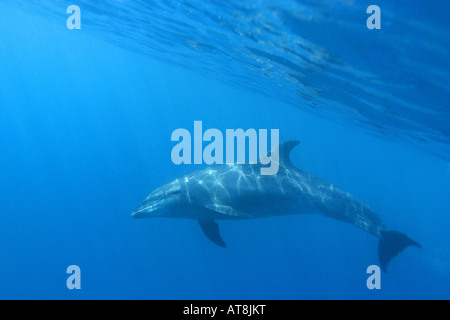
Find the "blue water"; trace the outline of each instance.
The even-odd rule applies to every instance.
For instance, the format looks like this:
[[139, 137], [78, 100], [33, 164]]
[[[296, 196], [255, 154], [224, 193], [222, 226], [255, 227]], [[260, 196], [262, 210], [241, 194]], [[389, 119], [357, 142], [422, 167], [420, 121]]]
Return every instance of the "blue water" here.
[[[0, 299], [450, 299], [450, 205], [449, 28], [450, 3], [446, 1], [267, 1], [132, 1], [1, 1], [0, 5]], [[154, 188], [204, 166], [172, 164], [170, 133], [179, 127], [193, 131], [193, 121], [202, 120], [204, 128], [277, 128], [282, 141], [293, 139], [303, 142], [291, 153], [292, 161], [299, 167], [353, 194], [377, 212], [389, 228], [404, 232], [422, 244], [422, 249], [408, 248], [392, 261], [387, 274], [381, 274], [381, 290], [368, 290], [366, 267], [378, 263], [376, 238], [351, 225], [320, 216], [300, 215], [242, 221], [220, 221], [221, 232], [229, 247], [222, 249], [208, 241], [195, 221], [179, 219], [132, 219], [130, 214]], [[372, 3], [381, 6], [382, 30], [367, 30], [365, 9]], [[67, 7], [72, 3], [81, 6], [82, 30], [67, 30]], [[68, 265], [78, 265], [81, 270], [81, 290], [66, 288]]]

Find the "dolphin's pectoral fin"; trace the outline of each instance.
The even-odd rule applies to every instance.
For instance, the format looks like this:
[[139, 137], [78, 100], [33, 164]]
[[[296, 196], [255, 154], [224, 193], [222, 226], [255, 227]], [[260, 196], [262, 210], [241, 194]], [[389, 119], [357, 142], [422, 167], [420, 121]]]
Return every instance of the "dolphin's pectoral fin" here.
[[219, 227], [217, 223], [212, 219], [208, 218], [197, 219], [204, 234], [208, 237], [209, 241], [210, 240], [218, 246], [226, 248], [226, 244], [222, 238], [219, 232]]
[[210, 210], [214, 211], [218, 213], [230, 216], [234, 216], [237, 218], [251, 218], [252, 216], [244, 212], [237, 210], [230, 206], [216, 204], [206, 205], [205, 207]]

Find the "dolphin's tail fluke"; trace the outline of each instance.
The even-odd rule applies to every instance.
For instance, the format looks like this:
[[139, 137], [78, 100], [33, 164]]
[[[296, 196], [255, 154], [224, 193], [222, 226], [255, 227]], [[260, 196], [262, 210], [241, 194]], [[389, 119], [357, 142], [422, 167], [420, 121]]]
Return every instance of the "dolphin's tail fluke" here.
[[381, 268], [386, 274], [387, 270], [387, 266], [391, 259], [407, 247], [412, 245], [421, 248], [421, 245], [404, 234], [400, 232], [396, 231], [381, 231], [381, 235], [378, 248], [379, 258]]

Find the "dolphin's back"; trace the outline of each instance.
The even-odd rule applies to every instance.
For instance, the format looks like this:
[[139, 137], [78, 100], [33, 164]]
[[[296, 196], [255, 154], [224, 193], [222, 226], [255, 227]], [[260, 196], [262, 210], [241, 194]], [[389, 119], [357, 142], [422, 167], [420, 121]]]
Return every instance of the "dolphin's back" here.
[[[260, 166], [256, 164], [232, 164], [230, 165], [218, 165], [194, 172], [180, 179], [181, 183], [185, 190], [185, 193], [190, 204], [195, 206], [212, 208], [228, 206], [232, 208], [236, 211], [236, 215], [226, 216], [216, 216], [215, 220], [226, 219], [256, 218], [274, 215], [280, 215], [298, 213], [302, 212], [292, 212], [296, 205], [298, 209], [298, 196], [300, 192], [296, 182], [288, 178], [283, 174], [284, 168], [280, 167], [278, 175], [259, 175]], [[285, 210], [289, 207], [290, 210]]]

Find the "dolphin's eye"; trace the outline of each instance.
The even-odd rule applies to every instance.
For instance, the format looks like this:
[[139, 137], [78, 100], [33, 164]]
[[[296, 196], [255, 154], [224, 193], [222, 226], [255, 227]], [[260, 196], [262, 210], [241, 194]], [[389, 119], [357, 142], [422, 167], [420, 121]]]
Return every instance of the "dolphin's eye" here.
[[175, 195], [180, 193], [180, 190], [178, 189], [174, 190], [169, 190], [166, 192], [166, 196]]

